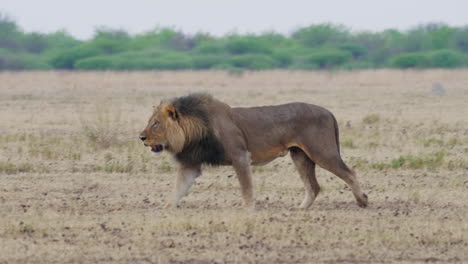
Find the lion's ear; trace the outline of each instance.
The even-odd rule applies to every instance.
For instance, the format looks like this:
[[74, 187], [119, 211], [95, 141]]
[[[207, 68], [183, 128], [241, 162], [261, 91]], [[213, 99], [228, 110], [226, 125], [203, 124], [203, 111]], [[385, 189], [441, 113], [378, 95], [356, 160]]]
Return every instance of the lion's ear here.
[[173, 119], [173, 120], [177, 120], [178, 118], [178, 114], [175, 107], [173, 105], [169, 105], [165, 108], [164, 112], [166, 115], [167, 116]]

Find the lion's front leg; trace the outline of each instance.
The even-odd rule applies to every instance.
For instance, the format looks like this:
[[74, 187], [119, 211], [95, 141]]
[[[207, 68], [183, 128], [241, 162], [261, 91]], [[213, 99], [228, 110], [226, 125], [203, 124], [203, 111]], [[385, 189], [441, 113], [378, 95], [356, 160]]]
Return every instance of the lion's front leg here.
[[186, 167], [182, 166], [179, 171], [176, 179], [175, 186], [173, 193], [172, 200], [167, 203], [165, 207], [168, 208], [176, 208], [181, 198], [187, 194], [191, 186], [195, 183], [195, 179], [202, 173], [200, 167]]
[[252, 182], [251, 167], [250, 152], [246, 152], [239, 155], [233, 162], [233, 166], [239, 180], [243, 198], [245, 207], [255, 208], [255, 203], [253, 186]]

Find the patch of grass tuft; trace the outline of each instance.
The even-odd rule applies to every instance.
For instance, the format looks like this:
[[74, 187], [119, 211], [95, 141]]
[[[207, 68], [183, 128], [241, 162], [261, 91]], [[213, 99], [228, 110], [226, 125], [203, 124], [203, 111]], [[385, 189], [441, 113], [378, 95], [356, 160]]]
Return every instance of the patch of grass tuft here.
[[363, 123], [368, 124], [372, 124], [376, 123], [380, 120], [380, 116], [377, 114], [370, 114], [366, 116], [363, 119]]
[[69, 152], [68, 159], [73, 160], [81, 160], [81, 153], [77, 152], [71, 152], [70, 154]]
[[129, 173], [133, 171], [133, 164], [130, 162], [124, 163], [126, 162], [117, 161], [113, 161], [111, 162], [107, 162], [102, 168], [102, 170], [108, 173]]
[[158, 169], [161, 173], [162, 172], [166, 173], [171, 171], [172, 169], [171, 164], [167, 161], [162, 161], [160, 165], [159, 164]]
[[367, 145], [368, 148], [370, 149], [374, 149], [378, 148], [379, 144], [380, 143], [374, 142], [369, 142]]
[[361, 158], [351, 158], [350, 163], [352, 168], [358, 169], [362, 169], [366, 168], [369, 162], [365, 159]]
[[0, 161], [0, 171], [1, 173], [10, 174], [14, 174], [28, 172], [32, 172], [34, 171], [34, 167], [32, 164], [28, 163], [21, 163], [15, 164], [9, 161], [4, 162]]
[[451, 148], [452, 148], [462, 143], [461, 140], [455, 137], [453, 137], [449, 139], [446, 143], [447, 146]]
[[372, 163], [370, 164], [370, 168], [378, 170], [384, 170], [388, 169], [392, 167], [390, 164], [380, 162], [378, 163]]
[[444, 161], [445, 153], [444, 151], [439, 151], [437, 152], [431, 153], [427, 155], [417, 156], [410, 155], [406, 156], [400, 156], [399, 158], [391, 160], [391, 167], [396, 169], [401, 168], [421, 169], [422, 168], [437, 168], [442, 166]]
[[95, 147], [103, 149], [106, 149], [112, 146], [123, 144], [122, 137], [124, 133], [125, 123], [124, 125], [121, 119], [121, 111], [111, 106], [110, 104], [103, 103], [101, 104], [96, 104], [95, 109], [94, 116], [90, 118], [81, 117], [81, 127], [84, 134], [91, 144]]
[[357, 147], [356, 146], [353, 141], [352, 139], [344, 139], [341, 144], [344, 148], [349, 148], [353, 149]]
[[263, 166], [252, 166], [252, 172], [255, 173], [263, 173], [265, 170]]
[[422, 143], [424, 147], [436, 146], [440, 147], [444, 145], [444, 144], [443, 140], [432, 138], [428, 138], [430, 139], [424, 139], [423, 138]]
[[19, 232], [24, 234], [31, 235], [35, 232], [35, 231], [34, 227], [32, 225], [28, 224], [23, 224], [20, 228]]

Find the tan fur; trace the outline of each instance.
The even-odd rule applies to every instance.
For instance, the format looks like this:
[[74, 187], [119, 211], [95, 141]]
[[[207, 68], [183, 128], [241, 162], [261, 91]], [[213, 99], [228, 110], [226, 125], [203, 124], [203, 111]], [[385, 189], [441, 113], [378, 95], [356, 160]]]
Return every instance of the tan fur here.
[[180, 123], [179, 121], [180, 127], [184, 132], [185, 134], [185, 139], [184, 144], [186, 144], [193, 141], [198, 139], [204, 136], [207, 131], [208, 128], [199, 120], [195, 118], [191, 117], [186, 117], [188, 118], [181, 118]]
[[[178, 124], [174, 122], [169, 119], [167, 119], [163, 121], [165, 124], [166, 129], [165, 132], [165, 137], [167, 141], [167, 142], [171, 147], [172, 151], [176, 152], [180, 152], [183, 148], [185, 144], [188, 133], [187, 134], [183, 128]], [[189, 132], [191, 131], [186, 131]]]
[[[302, 103], [295, 103], [273, 106], [246, 108], [232, 108], [226, 104], [215, 99], [208, 95], [195, 95], [173, 99], [173, 101], [165, 102], [156, 108], [147, 126], [140, 136], [144, 139], [145, 144], [153, 147], [158, 144], [168, 144], [168, 150], [176, 156], [181, 164], [181, 168], [175, 188], [175, 193], [171, 206], [176, 207], [179, 200], [191, 187], [186, 182], [192, 183], [192, 179], [180, 177], [192, 177], [198, 173], [203, 163], [233, 166], [239, 180], [244, 201], [247, 206], [253, 207], [255, 203], [250, 165], [265, 164], [278, 157], [283, 156], [289, 151], [305, 186], [306, 194], [300, 208], [307, 208], [311, 205], [319, 193], [320, 189], [315, 173], [316, 164], [338, 176], [350, 186], [359, 206], [367, 207], [367, 196], [362, 192], [354, 172], [345, 165], [340, 156], [337, 123], [333, 115], [327, 110], [318, 106]], [[197, 145], [204, 149], [194, 149], [187, 150], [186, 145], [205, 139], [203, 144]], [[155, 128], [151, 125], [156, 121], [160, 124]], [[206, 147], [207, 142], [214, 145]]]

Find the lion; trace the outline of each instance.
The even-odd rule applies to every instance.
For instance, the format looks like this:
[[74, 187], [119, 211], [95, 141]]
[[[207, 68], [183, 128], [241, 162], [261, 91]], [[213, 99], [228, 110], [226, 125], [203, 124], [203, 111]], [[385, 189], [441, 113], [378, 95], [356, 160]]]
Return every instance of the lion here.
[[208, 94], [193, 94], [163, 101], [154, 110], [145, 129], [141, 132], [139, 138], [154, 152], [169, 151], [180, 165], [172, 198], [165, 207], [177, 207], [181, 198], [186, 195], [197, 177], [201, 175], [201, 167], [206, 164], [215, 166], [226, 165], [233, 166], [240, 184], [245, 207], [255, 207], [254, 191], [252, 183], [251, 165], [262, 165], [289, 153], [305, 186], [305, 196], [299, 207], [305, 209], [310, 207], [320, 192], [320, 187], [315, 174], [316, 164], [339, 177], [350, 187], [358, 205], [365, 208], [368, 204], [368, 197], [361, 189], [355, 173], [343, 161], [340, 155], [338, 124], [333, 114], [324, 108], [316, 105], [298, 102], [272, 106], [252, 107], [237, 107], [233, 108]]

